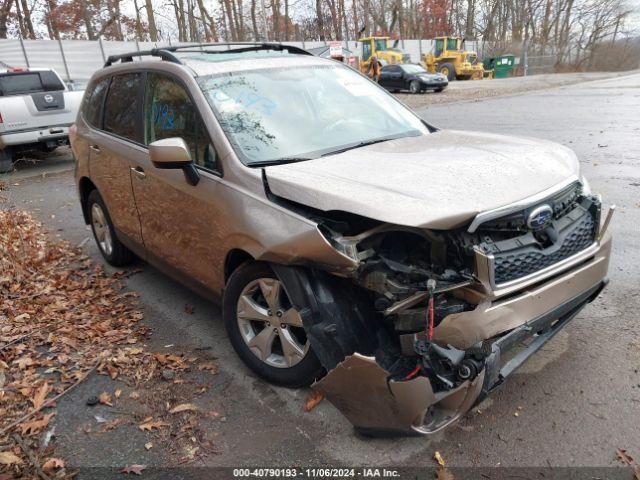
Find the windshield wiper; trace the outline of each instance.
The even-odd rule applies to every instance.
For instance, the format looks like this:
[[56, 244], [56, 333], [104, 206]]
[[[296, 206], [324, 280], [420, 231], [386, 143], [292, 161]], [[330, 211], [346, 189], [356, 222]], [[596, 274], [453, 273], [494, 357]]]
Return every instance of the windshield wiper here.
[[268, 166], [279, 165], [298, 162], [303, 161], [311, 160], [314, 158], [306, 157], [284, 157], [282, 158], [274, 159], [258, 161], [252, 162], [247, 164], [248, 166], [253, 167], [259, 167]]
[[323, 157], [341, 153], [366, 146], [384, 142], [408, 136], [411, 135], [403, 134], [398, 135], [390, 136], [364, 141], [353, 144], [325, 153], [321, 155]]

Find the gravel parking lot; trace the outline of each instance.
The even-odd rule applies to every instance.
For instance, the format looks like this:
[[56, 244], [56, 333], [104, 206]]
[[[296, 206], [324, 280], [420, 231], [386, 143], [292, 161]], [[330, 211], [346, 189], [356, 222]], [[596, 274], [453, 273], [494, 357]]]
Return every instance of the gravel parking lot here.
[[[204, 465], [290, 466], [295, 465], [434, 465], [433, 454], [437, 449], [451, 466], [516, 467], [579, 466], [616, 466], [616, 448], [621, 448], [640, 458], [638, 423], [640, 416], [640, 335], [638, 331], [640, 256], [637, 240], [640, 211], [640, 74], [571, 74], [476, 82], [455, 82], [443, 94], [398, 95], [427, 120], [441, 127], [533, 136], [557, 141], [574, 149], [594, 190], [602, 192], [605, 204], [616, 203], [620, 207], [612, 226], [615, 242], [610, 274], [611, 284], [597, 301], [587, 307], [574, 321], [507, 382], [506, 386], [451, 428], [432, 437], [367, 440], [355, 435], [349, 423], [326, 401], [310, 413], [300, 411], [307, 391], [276, 388], [258, 380], [242, 365], [227, 342], [218, 307], [198, 297], [144, 263], [136, 266], [142, 271], [125, 280], [128, 289], [139, 293], [147, 324], [152, 328], [150, 342], [153, 349], [168, 353], [206, 351], [221, 366], [207, 398], [222, 417], [207, 433], [217, 448], [197, 460]], [[146, 434], [126, 425], [98, 435], [83, 433], [82, 429], [97, 411], [84, 406], [86, 397], [100, 392], [112, 381], [102, 376], [90, 379], [59, 402], [55, 424], [59, 453], [78, 466], [145, 464], [157, 466], [174, 464], [175, 456], [168, 451], [145, 449]], [[82, 218], [69, 162], [64, 161], [65, 150], [59, 149], [56, 164], [18, 165], [18, 172], [1, 177], [8, 185], [6, 205], [30, 210], [55, 234], [83, 247], [88, 255], [100, 263], [99, 253]]]
[[415, 110], [419, 110], [428, 106], [445, 103], [465, 101], [477, 101], [485, 99], [499, 97], [569, 85], [578, 83], [617, 77], [627, 73], [621, 72], [582, 72], [580, 73], [546, 74], [524, 77], [517, 77], [477, 81], [454, 81], [441, 93], [430, 92], [416, 95], [406, 93], [396, 94], [399, 99]]

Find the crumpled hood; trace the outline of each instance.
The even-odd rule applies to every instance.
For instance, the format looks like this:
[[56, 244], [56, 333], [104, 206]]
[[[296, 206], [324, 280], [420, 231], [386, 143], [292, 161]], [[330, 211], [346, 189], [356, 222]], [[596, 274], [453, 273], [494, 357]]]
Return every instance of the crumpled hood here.
[[407, 226], [442, 229], [458, 227], [473, 219], [478, 213], [504, 206], [546, 190], [570, 178], [579, 176], [579, 164], [573, 151], [556, 143], [536, 139], [472, 132], [441, 130], [436, 133], [384, 142], [330, 156], [303, 162], [267, 167], [266, 174], [270, 190], [276, 195], [323, 211], [340, 210], [384, 222]]

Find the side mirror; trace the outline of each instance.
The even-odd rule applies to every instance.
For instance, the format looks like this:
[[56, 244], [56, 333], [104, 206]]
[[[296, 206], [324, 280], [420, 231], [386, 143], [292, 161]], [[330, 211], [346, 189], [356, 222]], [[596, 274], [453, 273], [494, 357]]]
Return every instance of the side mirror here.
[[157, 140], [149, 144], [149, 157], [154, 166], [159, 169], [182, 169], [188, 182], [194, 186], [199, 182], [199, 175], [191, 157], [189, 148], [184, 140], [178, 137], [173, 137], [164, 139]]

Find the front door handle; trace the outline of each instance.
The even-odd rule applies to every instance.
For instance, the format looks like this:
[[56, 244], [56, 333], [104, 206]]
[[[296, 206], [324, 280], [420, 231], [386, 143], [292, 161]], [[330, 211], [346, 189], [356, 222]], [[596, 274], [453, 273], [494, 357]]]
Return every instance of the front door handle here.
[[143, 168], [138, 166], [136, 167], [131, 167], [130, 170], [137, 176], [141, 179], [147, 178]]
[[94, 144], [92, 144], [91, 146], [90, 144], [90, 149], [97, 153], [100, 153], [100, 147], [98, 145]]

